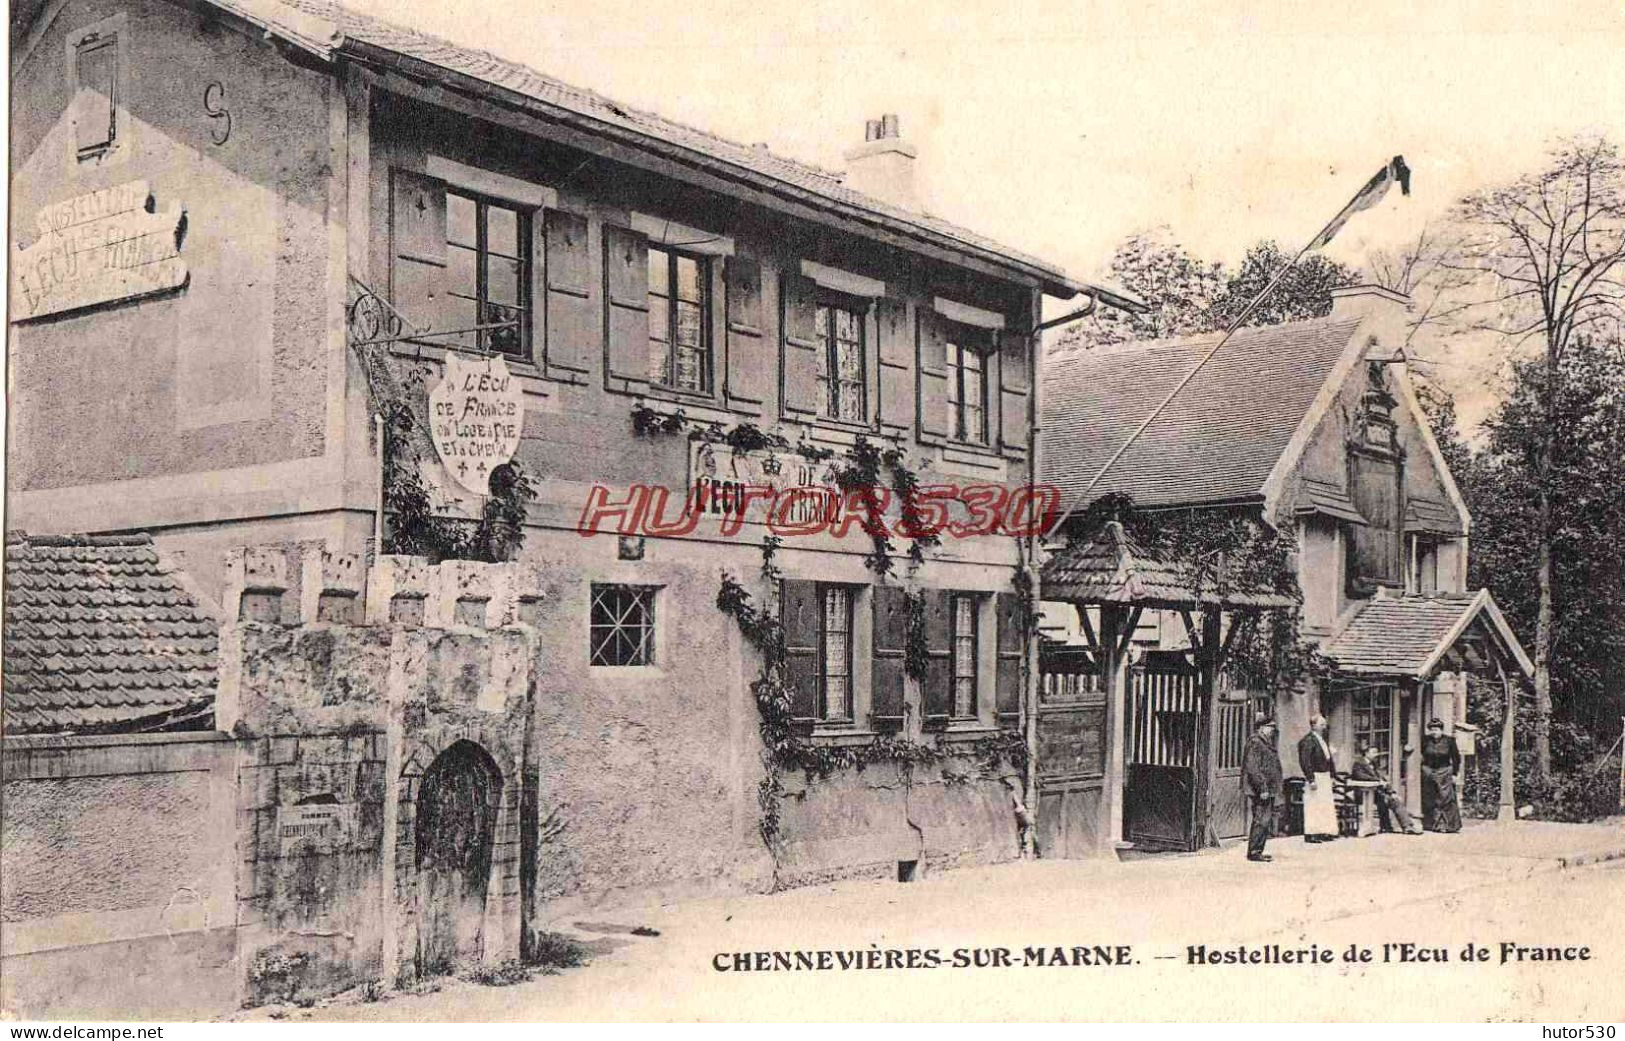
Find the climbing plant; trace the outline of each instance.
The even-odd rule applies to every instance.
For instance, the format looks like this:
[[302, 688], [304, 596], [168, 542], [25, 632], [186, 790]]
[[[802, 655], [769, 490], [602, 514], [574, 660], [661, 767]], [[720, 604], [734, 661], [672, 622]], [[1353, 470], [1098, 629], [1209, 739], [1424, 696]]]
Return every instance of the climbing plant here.
[[383, 508], [387, 522], [381, 552], [424, 556], [435, 562], [454, 558], [493, 562], [511, 559], [522, 545], [527, 504], [537, 497], [533, 480], [517, 460], [493, 468], [479, 519], [452, 516], [438, 510], [423, 476], [424, 464], [433, 460], [426, 418], [418, 412], [427, 399], [427, 380], [434, 370], [422, 364], [407, 365], [403, 380], [389, 363], [386, 344], [357, 344], [352, 346], [360, 361], [373, 408], [383, 421]]
[[1226, 669], [1236, 686], [1260, 690], [1297, 689], [1310, 677], [1328, 674], [1330, 665], [1313, 646], [1300, 639], [1301, 613], [1295, 538], [1265, 523], [1255, 511], [1215, 508], [1147, 511], [1136, 508], [1130, 496], [1114, 493], [1092, 502], [1070, 537], [1075, 542], [1088, 541], [1109, 521], [1117, 520], [1131, 539], [1161, 560], [1176, 567], [1202, 600], [1217, 605], [1242, 592], [1267, 592], [1291, 598], [1290, 607], [1229, 609], [1235, 629], [1226, 658]]
[[[901, 444], [878, 445], [859, 434], [850, 449], [838, 460], [836, 450], [803, 439], [795, 442], [746, 421], [729, 427], [719, 422], [701, 423], [688, 419], [681, 409], [668, 413], [656, 410], [639, 400], [633, 404], [630, 415], [634, 435], [646, 437], [674, 436], [687, 432], [689, 439], [726, 446], [736, 452], [794, 451], [812, 463], [833, 460], [832, 475], [843, 496], [843, 506], [856, 505], [861, 512], [857, 522], [872, 542], [865, 565], [882, 580], [894, 572], [895, 536], [908, 539], [907, 554], [912, 569], [924, 564], [926, 550], [940, 546], [941, 533], [929, 524], [919, 502], [919, 480]], [[898, 523], [888, 524], [884, 516], [887, 504], [894, 495], [899, 508]]]
[[[838, 771], [887, 762], [898, 764], [909, 784], [916, 764], [939, 763], [951, 757], [969, 757], [980, 763], [985, 774], [996, 773], [1005, 763], [1018, 772], [1026, 771], [1026, 745], [1017, 732], [1003, 732], [960, 747], [946, 748], [935, 742], [920, 742], [896, 735], [878, 735], [865, 745], [838, 747], [816, 742], [797, 730], [792, 716], [794, 693], [786, 678], [784, 629], [775, 609], [760, 604], [734, 576], [724, 570], [716, 601], [717, 608], [734, 620], [745, 640], [757, 651], [762, 667], [750, 687], [758, 709], [765, 775], [759, 786], [760, 832], [768, 848], [777, 849], [781, 834], [781, 803], [785, 793], [784, 774], [800, 770], [808, 781], [826, 780]], [[921, 679], [925, 670], [923, 600], [917, 616], [911, 594], [909, 646], [906, 672]], [[763, 542], [760, 574], [771, 598], [783, 577], [775, 558], [782, 540], [770, 535]], [[917, 625], [919, 650], [913, 649]]]

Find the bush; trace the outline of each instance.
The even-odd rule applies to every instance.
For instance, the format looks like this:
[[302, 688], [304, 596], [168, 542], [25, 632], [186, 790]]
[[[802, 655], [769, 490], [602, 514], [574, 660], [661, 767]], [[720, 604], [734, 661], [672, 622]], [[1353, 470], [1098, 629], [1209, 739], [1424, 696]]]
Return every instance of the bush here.
[[[1620, 758], [1618, 752], [1602, 759], [1589, 735], [1572, 724], [1554, 721], [1551, 729], [1553, 770], [1550, 776], [1537, 780], [1534, 750], [1522, 747], [1515, 754], [1515, 794], [1518, 806], [1531, 806], [1533, 819], [1568, 822], [1592, 821], [1620, 814]], [[1463, 811], [1470, 816], [1494, 818], [1498, 813], [1500, 792], [1499, 731], [1479, 735], [1477, 763], [1465, 776], [1462, 795]], [[1519, 726], [1520, 747], [1524, 744], [1525, 728]]]
[[465, 978], [472, 982], [487, 986], [509, 986], [528, 981], [532, 976], [531, 971], [517, 960], [510, 960], [494, 966], [484, 966], [472, 972]]
[[587, 963], [587, 949], [578, 941], [563, 934], [552, 932], [543, 932], [536, 935], [530, 944], [524, 960], [525, 965], [554, 969], [578, 967]]

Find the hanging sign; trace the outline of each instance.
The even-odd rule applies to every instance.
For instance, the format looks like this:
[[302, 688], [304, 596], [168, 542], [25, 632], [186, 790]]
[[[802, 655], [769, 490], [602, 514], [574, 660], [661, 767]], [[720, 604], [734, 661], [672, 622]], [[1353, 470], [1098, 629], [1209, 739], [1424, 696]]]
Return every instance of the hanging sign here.
[[37, 241], [16, 254], [12, 320], [21, 321], [175, 289], [186, 283], [188, 271], [179, 255], [187, 218], [177, 207], [157, 212], [146, 181], [136, 181], [79, 196], [41, 209], [36, 215]]
[[432, 440], [440, 459], [453, 479], [461, 486], [482, 496], [489, 494], [489, 479], [492, 469], [512, 460], [518, 446], [523, 420], [522, 390], [500, 354], [484, 358], [470, 358], [448, 351], [443, 378], [429, 395]]

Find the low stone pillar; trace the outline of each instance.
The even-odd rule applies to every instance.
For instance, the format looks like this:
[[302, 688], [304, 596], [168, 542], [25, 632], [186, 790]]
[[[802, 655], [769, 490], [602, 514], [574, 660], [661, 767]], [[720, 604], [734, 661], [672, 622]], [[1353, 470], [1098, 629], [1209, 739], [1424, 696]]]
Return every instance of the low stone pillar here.
[[225, 555], [225, 578], [221, 605], [223, 622], [239, 621], [276, 624], [282, 622], [282, 601], [288, 587], [286, 550], [279, 546], [251, 546], [231, 549]]
[[368, 625], [387, 625], [420, 626], [426, 624], [426, 608], [430, 596], [433, 571], [426, 558], [406, 555], [380, 555], [368, 576], [365, 593], [365, 620]]
[[475, 561], [451, 560], [436, 566], [427, 611], [427, 624], [444, 628], [489, 628], [492, 604], [496, 588], [496, 572], [500, 566]]
[[309, 547], [302, 558], [300, 618], [305, 624], [324, 623], [353, 625], [362, 622], [362, 593], [364, 581], [362, 562], [359, 555], [351, 553], [332, 553], [323, 548]]

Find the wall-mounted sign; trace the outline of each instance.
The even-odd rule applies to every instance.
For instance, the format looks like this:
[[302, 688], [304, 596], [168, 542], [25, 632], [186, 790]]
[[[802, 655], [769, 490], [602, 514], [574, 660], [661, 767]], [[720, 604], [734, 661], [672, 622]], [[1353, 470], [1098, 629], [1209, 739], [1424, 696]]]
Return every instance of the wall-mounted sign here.
[[277, 838], [281, 856], [285, 857], [308, 851], [321, 852], [339, 852], [351, 847], [355, 833], [356, 809], [355, 804], [341, 803], [330, 797], [318, 796], [295, 805], [279, 806], [277, 812]]
[[186, 217], [178, 207], [156, 212], [147, 181], [136, 181], [73, 198], [41, 209], [36, 215], [37, 240], [17, 254], [14, 264], [13, 320], [21, 321], [161, 292], [183, 286], [189, 273], [179, 255]]
[[[785, 525], [808, 524], [832, 520], [839, 514], [840, 494], [831, 461], [812, 461], [794, 451], [739, 451], [726, 445], [697, 440], [691, 442], [689, 503], [703, 514], [718, 516], [726, 514], [740, 515], [746, 523], [765, 523], [771, 510], [778, 508], [778, 522]], [[772, 500], [762, 495], [763, 489], [772, 491]], [[675, 503], [669, 510], [674, 516], [677, 511]]]
[[490, 471], [512, 459], [518, 447], [523, 420], [522, 390], [500, 355], [475, 360], [448, 351], [443, 378], [429, 395], [431, 434], [435, 448], [450, 475], [461, 486], [481, 495], [489, 494]]

